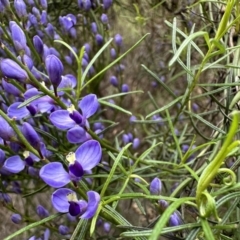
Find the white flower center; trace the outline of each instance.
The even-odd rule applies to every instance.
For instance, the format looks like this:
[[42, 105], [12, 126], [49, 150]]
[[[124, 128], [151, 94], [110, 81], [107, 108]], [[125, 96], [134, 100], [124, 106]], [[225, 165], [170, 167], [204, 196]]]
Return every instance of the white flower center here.
[[23, 154], [24, 157], [26, 158], [30, 156], [30, 152], [28, 151], [24, 151]]
[[76, 110], [73, 104], [72, 104], [66, 109], [70, 112], [68, 113], [74, 113], [72, 112]]
[[72, 192], [68, 194], [67, 197], [68, 201], [74, 202], [78, 202], [78, 200], [75, 192]]
[[75, 153], [74, 152], [70, 152], [66, 157], [66, 159], [69, 163], [70, 164], [74, 164], [74, 163], [76, 159]]

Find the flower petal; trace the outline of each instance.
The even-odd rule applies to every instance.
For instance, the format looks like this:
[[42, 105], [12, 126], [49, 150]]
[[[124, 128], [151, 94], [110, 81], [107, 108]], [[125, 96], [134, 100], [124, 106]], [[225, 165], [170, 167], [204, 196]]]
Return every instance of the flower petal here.
[[91, 137], [83, 128], [79, 126], [76, 126], [68, 130], [67, 134], [67, 138], [70, 143], [82, 143], [90, 139], [91, 139]]
[[8, 112], [8, 116], [11, 118], [15, 118], [17, 120], [21, 120], [21, 119], [30, 115], [30, 113], [26, 107], [24, 107], [18, 108], [19, 105], [23, 103], [21, 102], [16, 102], [12, 104], [11, 104], [8, 109], [7, 112]]
[[65, 130], [66, 130], [75, 126], [76, 125], [75, 121], [72, 120], [69, 116], [69, 112], [66, 110], [58, 110], [54, 112], [50, 115], [50, 120], [53, 124], [55, 126], [60, 129]]
[[43, 181], [50, 186], [56, 188], [62, 187], [69, 183], [70, 181], [70, 177], [69, 175], [63, 167], [61, 163], [57, 162], [53, 162], [47, 164], [42, 167], [39, 174]]
[[58, 212], [65, 213], [69, 211], [69, 207], [70, 205], [67, 198], [67, 195], [73, 192], [71, 189], [66, 188], [62, 188], [57, 190], [52, 194], [52, 202], [53, 206]]
[[90, 170], [97, 165], [100, 161], [102, 156], [102, 152], [100, 144], [95, 140], [89, 140], [83, 144], [77, 149], [75, 153], [76, 159], [82, 166], [84, 170]]
[[81, 218], [86, 219], [92, 218], [95, 214], [97, 210], [100, 200], [100, 196], [97, 192], [93, 191], [89, 191], [87, 192], [88, 200], [88, 204], [87, 209], [83, 215], [81, 215]]
[[94, 115], [97, 110], [98, 110], [99, 104], [97, 98], [98, 97], [94, 94], [90, 94], [82, 98], [78, 105], [81, 110], [84, 117], [88, 118], [93, 115]]
[[18, 173], [22, 171], [25, 167], [25, 164], [23, 160], [22, 162], [22, 159], [17, 155], [10, 157], [4, 162], [3, 168], [8, 171], [12, 173]]

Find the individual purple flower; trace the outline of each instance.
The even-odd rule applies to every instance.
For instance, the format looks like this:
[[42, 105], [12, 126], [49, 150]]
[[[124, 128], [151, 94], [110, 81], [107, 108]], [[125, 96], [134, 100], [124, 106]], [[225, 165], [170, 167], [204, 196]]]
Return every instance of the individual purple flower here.
[[70, 189], [66, 188], [62, 188], [57, 190], [52, 194], [52, 203], [54, 207], [58, 212], [63, 213], [70, 213], [70, 215], [75, 216], [79, 216], [84, 219], [88, 219], [92, 218], [95, 214], [97, 210], [100, 200], [100, 196], [97, 192], [93, 191], [88, 191], [87, 194], [88, 198], [88, 202], [87, 202], [83, 200], [78, 200], [75, 192]]
[[46, 28], [45, 29], [46, 33], [50, 36], [49, 37], [53, 39], [55, 34], [55, 30], [53, 25], [50, 23], [48, 23]]
[[52, 162], [45, 165], [41, 168], [40, 172], [40, 176], [46, 184], [52, 187], [57, 188], [63, 187], [71, 181], [78, 181], [81, 179], [85, 172], [90, 170], [96, 166], [100, 161], [102, 156], [102, 152], [100, 144], [94, 140], [89, 140], [83, 144], [77, 149], [75, 153], [71, 152], [67, 157], [67, 161], [69, 162], [69, 173], [65, 170], [62, 164], [58, 162]]
[[28, 76], [25, 70], [22, 69], [17, 63], [10, 59], [3, 59], [0, 64], [0, 66], [3, 76], [17, 80], [21, 82], [25, 82], [28, 78]]
[[[41, 14], [40, 22], [41, 22], [43, 26], [47, 26], [48, 20], [48, 16], [46, 10], [43, 10]], [[42, 34], [39, 36], [43, 35], [45, 34]], [[39, 32], [38, 33], [39, 35]]]
[[125, 93], [129, 91], [129, 86], [127, 84], [123, 84], [121, 88], [121, 90], [124, 94]]
[[35, 15], [31, 13], [29, 13], [28, 16], [29, 21], [32, 25], [33, 26], [36, 28], [38, 27], [38, 21]]
[[[72, 130], [70, 129], [77, 126], [79, 127], [77, 131], [81, 131], [79, 128], [83, 128], [88, 127], [88, 124], [87, 119], [93, 115], [94, 115], [97, 110], [99, 106], [98, 101], [96, 95], [92, 94], [91, 94], [84, 96], [80, 102], [79, 100], [78, 106], [80, 109], [82, 114], [81, 114], [72, 106], [69, 107], [68, 110], [58, 110], [53, 112], [50, 116], [50, 120], [53, 124], [53, 125], [62, 130]], [[67, 136], [69, 142], [75, 143], [77, 142], [73, 142], [70, 133], [68, 133]], [[82, 142], [80, 138], [78, 144]], [[74, 132], [72, 131], [71, 131], [72, 134]], [[77, 128], [74, 129], [77, 130]]]
[[22, 219], [21, 215], [19, 214], [12, 214], [11, 219], [13, 223], [17, 224], [21, 223]]
[[24, 1], [22, 0], [14, 0], [14, 7], [19, 18], [26, 17], [27, 15], [26, 5]]
[[113, 48], [111, 48], [110, 53], [112, 59], [116, 59], [117, 54], [115, 49]]
[[33, 38], [33, 43], [35, 48], [39, 55], [42, 55], [44, 50], [43, 42], [41, 38], [37, 35], [36, 34]]
[[151, 181], [150, 186], [150, 193], [153, 195], [160, 195], [161, 193], [162, 187], [162, 183], [160, 179], [156, 177]]
[[67, 235], [70, 231], [70, 230], [67, 226], [61, 225], [60, 225], [58, 229], [59, 233], [62, 235]]
[[96, 43], [100, 46], [103, 45], [104, 41], [103, 36], [99, 34], [96, 34], [95, 39], [96, 39]]
[[4, 90], [4, 91], [17, 97], [21, 95], [21, 91], [16, 87], [12, 84], [10, 83], [9, 83], [3, 79], [2, 80], [2, 86]]
[[91, 25], [91, 29], [92, 33], [97, 34], [98, 30], [97, 32], [97, 26], [96, 22], [92, 22]]
[[45, 62], [46, 69], [50, 80], [52, 84], [55, 88], [59, 85], [61, 81], [61, 77], [63, 73], [63, 65], [59, 58], [54, 55], [51, 54], [46, 57]]
[[178, 226], [182, 224], [182, 221], [178, 213], [176, 212], [175, 212], [170, 216], [169, 221], [169, 226], [171, 227]]
[[2, 5], [5, 7], [9, 7], [10, 5], [10, 4], [9, 0], [1, 0]]
[[133, 149], [137, 149], [139, 147], [140, 143], [140, 139], [138, 138], [134, 138], [133, 140], [133, 144], [132, 145]]
[[123, 134], [122, 139], [122, 140], [124, 144], [125, 145], [130, 142], [130, 140], [128, 134]]
[[134, 123], [135, 121], [136, 119], [137, 121], [137, 117], [133, 115], [134, 116], [131, 116], [129, 120], [131, 122], [129, 123]]
[[84, 45], [86, 53], [89, 54], [91, 50], [91, 47], [89, 43], [85, 43]]
[[27, 48], [27, 44], [26, 37], [22, 29], [18, 26], [16, 22], [12, 21], [10, 21], [9, 26], [10, 26], [11, 34], [15, 49], [18, 51], [23, 51]]
[[114, 38], [115, 42], [115, 44], [119, 47], [123, 46], [122, 45], [122, 36], [120, 34], [116, 34]]
[[17, 140], [14, 130], [12, 128], [4, 118], [0, 117], [0, 137], [5, 141], [15, 141]]
[[48, 217], [49, 215], [49, 214], [48, 210], [43, 207], [42, 205], [38, 205], [37, 208], [37, 213], [39, 217], [43, 219], [44, 218]]
[[159, 207], [160, 212], [162, 213], [166, 210], [169, 205], [168, 202], [162, 199], [158, 201]]
[[111, 228], [111, 224], [107, 222], [104, 222], [103, 227], [105, 232], [108, 233], [110, 232]]
[[103, 13], [101, 16], [101, 20], [103, 24], [107, 24], [108, 23], [108, 19], [107, 15]]
[[41, 140], [39, 136], [32, 126], [29, 123], [25, 122], [24, 122], [22, 127], [21, 130], [24, 136], [33, 147], [39, 150], [40, 148], [40, 144]]
[[106, 10], [110, 8], [112, 4], [113, 1], [111, 0], [103, 0], [103, 8]]
[[40, 5], [41, 5], [43, 9], [47, 9], [48, 5], [48, 4], [47, 0], [40, 0]]
[[110, 82], [114, 87], [118, 87], [118, 80], [116, 76], [111, 76], [110, 78]]
[[91, 4], [91, 0], [78, 0], [78, 5], [81, 9], [82, 8], [87, 11], [90, 10], [90, 9], [92, 5]]

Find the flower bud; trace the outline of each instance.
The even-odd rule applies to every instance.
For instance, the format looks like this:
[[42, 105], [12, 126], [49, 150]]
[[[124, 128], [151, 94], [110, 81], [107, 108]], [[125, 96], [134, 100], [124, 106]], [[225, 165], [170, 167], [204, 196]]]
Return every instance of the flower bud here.
[[42, 55], [43, 53], [43, 42], [41, 38], [37, 35], [36, 34], [33, 38], [33, 44], [35, 48], [39, 55]]
[[115, 42], [118, 47], [121, 47], [122, 43], [122, 36], [120, 34], [116, 34], [114, 38]]
[[3, 6], [5, 7], [9, 7], [10, 5], [10, 4], [9, 0], [0, 0]]
[[49, 216], [49, 214], [48, 210], [43, 207], [42, 205], [38, 205], [37, 208], [37, 213], [40, 218], [45, 218]]
[[167, 201], [161, 199], [161, 200], [158, 201], [159, 207], [160, 212], [162, 213], [166, 210], [169, 205]]
[[17, 22], [11, 21], [10, 22], [9, 27], [10, 25], [11, 34], [15, 49], [18, 51], [22, 51], [26, 49], [27, 48], [26, 37], [23, 31], [16, 23]]
[[89, 9], [90, 11], [91, 5], [91, 0], [78, 0], [78, 4], [79, 8], [83, 8], [83, 9], [88, 11]]
[[122, 140], [125, 145], [130, 142], [130, 140], [128, 134], [123, 134], [122, 139]]
[[103, 24], [107, 24], [108, 22], [108, 16], [107, 15], [103, 13], [101, 16], [101, 21]]
[[156, 177], [157, 178], [154, 178], [150, 184], [150, 193], [153, 195], [160, 195], [161, 193], [162, 187], [162, 183], [160, 179]]
[[28, 141], [34, 148], [39, 149], [40, 147], [40, 138], [36, 131], [34, 129], [29, 123], [25, 122], [24, 122], [22, 127], [21, 129], [23, 134]]
[[13, 223], [18, 224], [21, 222], [22, 218], [20, 214], [12, 214], [11, 219]]
[[97, 45], [101, 46], [102, 44], [103, 46], [104, 40], [103, 38], [102, 35], [98, 34], [97, 33], [95, 37]]
[[104, 231], [108, 233], [109, 231], [110, 233], [111, 227], [110, 223], [106, 222], [103, 224]]
[[63, 225], [60, 225], [58, 229], [60, 234], [63, 235], [67, 235], [69, 232], [70, 231], [68, 227]]
[[15, 139], [16, 141], [16, 136], [14, 131], [11, 126], [10, 126], [6, 120], [1, 117], [0, 118], [0, 136], [3, 140], [7, 141], [11, 141]]
[[98, 30], [97, 32], [97, 26], [96, 22], [92, 22], [91, 25], [91, 29], [92, 33], [97, 34]]
[[129, 86], [127, 84], [123, 84], [121, 88], [121, 90], [124, 94], [125, 93], [129, 91]]
[[169, 226], [172, 227], [181, 225], [181, 220], [179, 216], [175, 211], [170, 217], [169, 220]]
[[26, 5], [24, 1], [22, 0], [14, 0], [14, 7], [16, 11], [18, 17], [21, 18], [26, 17], [27, 15]]
[[19, 96], [21, 95], [21, 91], [16, 87], [12, 84], [10, 83], [9, 83], [3, 79], [2, 80], [2, 86], [5, 92], [9, 93], [15, 96]]
[[138, 138], [134, 138], [133, 141], [133, 146], [132, 144], [133, 149], [137, 149], [139, 147], [140, 143], [140, 139]]
[[46, 68], [49, 78], [51, 82], [54, 87], [58, 87], [58, 86], [60, 83], [62, 78], [61, 76], [63, 73], [63, 65], [59, 58], [54, 55], [49, 55], [46, 57], [45, 64]]
[[111, 48], [110, 53], [112, 59], [116, 59], [117, 54], [115, 49], [113, 48]]
[[40, 0], [40, 5], [41, 5], [43, 9], [47, 9], [48, 5], [47, 0]]
[[111, 76], [110, 79], [110, 83], [115, 87], [119, 86], [118, 85], [118, 81], [117, 77], [113, 76]]
[[103, 0], [103, 8], [106, 10], [110, 8], [112, 4], [113, 1], [111, 0]]

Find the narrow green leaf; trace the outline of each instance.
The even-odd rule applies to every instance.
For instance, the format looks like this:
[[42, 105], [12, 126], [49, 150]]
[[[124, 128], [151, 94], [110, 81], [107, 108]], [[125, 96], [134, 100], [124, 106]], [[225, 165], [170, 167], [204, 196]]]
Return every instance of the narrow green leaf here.
[[189, 44], [190, 44], [193, 39], [197, 37], [206, 35], [207, 33], [208, 32], [200, 31], [198, 32], [197, 32], [193, 34], [192, 34], [186, 38], [178, 49], [176, 53], [175, 53], [173, 57], [170, 61], [169, 63], [169, 67], [171, 67], [174, 63], [178, 59], [182, 52], [185, 47]]
[[102, 74], [117, 63], [123, 58], [131, 51], [141, 43], [149, 34], [148, 32], [147, 34], [146, 34], [135, 44], [128, 50], [124, 53], [118, 58], [111, 63], [98, 73], [88, 81], [84, 85], [82, 88], [83, 89], [89, 84], [93, 81], [99, 76]]
[[128, 144], [122, 148], [122, 149], [119, 153], [116, 159], [115, 160], [108, 177], [106, 180], [106, 181], [101, 191], [101, 192], [100, 196], [103, 197], [105, 193], [106, 189], [107, 190], [109, 183], [110, 183], [116, 169], [120, 160], [121, 160], [124, 153], [131, 145], [131, 143]]
[[132, 115], [132, 113], [114, 104], [107, 102], [103, 100], [98, 100], [100, 104], [101, 103], [102, 104], [110, 107], [120, 111], [129, 115]]
[[215, 240], [215, 238], [210, 226], [207, 220], [202, 218], [200, 218], [203, 230], [205, 234], [205, 239], [208, 240]]
[[98, 98], [98, 100], [103, 100], [110, 99], [123, 96], [137, 93], [145, 93], [143, 91], [139, 90], [135, 91], [132, 91], [124, 93], [119, 93], [111, 95], [106, 96], [101, 98]]
[[158, 109], [155, 111], [147, 115], [146, 118], [148, 118], [167, 109], [171, 107], [177, 103], [181, 100], [183, 96], [181, 96], [177, 98], [171, 102], [167, 104], [163, 107], [159, 109]]

